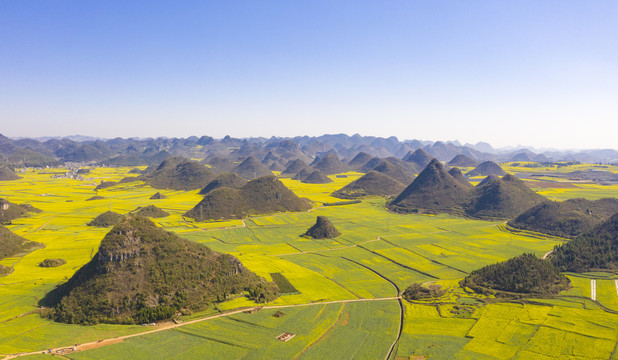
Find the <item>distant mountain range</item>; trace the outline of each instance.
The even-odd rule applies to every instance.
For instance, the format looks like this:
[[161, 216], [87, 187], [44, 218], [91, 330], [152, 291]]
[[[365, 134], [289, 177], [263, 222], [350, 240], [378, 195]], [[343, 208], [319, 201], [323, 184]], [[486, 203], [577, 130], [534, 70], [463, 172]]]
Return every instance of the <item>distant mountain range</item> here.
[[488, 161], [500, 162], [523, 161], [545, 162], [572, 161], [591, 163], [618, 163], [618, 150], [610, 149], [547, 151], [541, 153], [525, 148], [496, 149], [487, 143], [467, 144], [461, 145], [458, 141], [444, 142], [440, 141], [400, 140], [395, 137], [383, 137], [337, 134], [328, 134], [316, 137], [304, 136], [289, 138], [276, 137], [266, 138], [233, 138], [229, 136], [219, 139], [207, 136], [182, 138], [127, 138], [103, 139], [77, 135], [62, 138], [48, 137], [33, 139], [23, 138], [13, 139], [0, 135], [0, 164], [14, 167], [29, 166], [51, 166], [68, 162], [123, 166], [153, 165], [170, 156], [180, 156], [196, 159], [226, 159], [238, 163], [253, 155], [251, 167], [256, 169], [258, 159], [265, 169], [282, 171], [291, 160], [299, 159], [308, 164], [322, 162], [316, 168], [327, 174], [344, 168], [337, 158], [347, 164], [362, 152], [363, 157], [392, 158], [417, 161], [425, 154], [444, 162], [452, 160], [458, 155], [469, 163]]

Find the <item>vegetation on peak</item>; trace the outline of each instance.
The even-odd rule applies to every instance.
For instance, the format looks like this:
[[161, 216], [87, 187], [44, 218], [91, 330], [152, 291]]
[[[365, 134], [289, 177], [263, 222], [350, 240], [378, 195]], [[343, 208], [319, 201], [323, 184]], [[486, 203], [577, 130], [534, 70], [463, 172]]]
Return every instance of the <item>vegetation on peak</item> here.
[[311, 168], [307, 167], [303, 169], [291, 178], [294, 180], [300, 180], [302, 181], [305, 177], [309, 176], [312, 172]]
[[140, 207], [134, 210], [132, 213], [139, 216], [155, 218], [166, 217], [170, 215], [169, 213], [159, 208], [154, 205], [149, 205], [144, 207]]
[[273, 175], [272, 171], [271, 171], [258, 160], [255, 156], [251, 155], [241, 162], [233, 171], [242, 177], [249, 180], [259, 178], [265, 176]]
[[310, 228], [307, 231], [303, 236], [312, 237], [310, 238], [318, 239], [335, 238], [341, 234], [326, 216], [317, 216], [316, 223]]
[[216, 173], [231, 172], [237, 165], [232, 162], [231, 160], [226, 157], [215, 156], [209, 159], [203, 160], [202, 162], [207, 164], [211, 166], [211, 167]]
[[405, 188], [404, 184], [396, 180], [385, 174], [371, 170], [366, 174], [338, 190], [332, 193], [332, 196], [344, 199], [354, 199], [362, 196], [373, 195], [385, 196], [398, 194]]
[[105, 197], [99, 195], [95, 195], [91, 197], [86, 199], [85, 201], [92, 201], [105, 199]]
[[296, 159], [291, 161], [289, 161], [287, 165], [286, 163], [286, 168], [282, 171], [281, 175], [291, 175], [295, 174], [308, 167], [307, 163], [300, 159]]
[[414, 151], [414, 152], [410, 151], [405, 155], [403, 159], [404, 161], [414, 163], [419, 168], [425, 168], [432, 161], [433, 157], [428, 153], [424, 150], [420, 148]]
[[484, 176], [495, 175], [502, 176], [506, 174], [506, 173], [500, 166], [495, 163], [491, 161], [485, 161], [466, 174], [466, 175], [470, 177], [479, 176]]
[[0, 225], [0, 259], [13, 256], [20, 253], [35, 250], [33, 249], [44, 247], [42, 244], [36, 242], [30, 241], [14, 233], [5, 227]]
[[538, 194], [532, 190], [521, 180], [512, 175], [508, 174], [500, 178], [492, 178], [488, 181], [478, 185], [472, 190], [472, 199], [466, 206], [466, 212], [469, 216], [484, 218], [512, 218], [523, 212], [531, 207], [546, 201], [546, 198]]
[[1, 166], [0, 167], [0, 181], [8, 181], [21, 179], [21, 177], [17, 175], [13, 169], [7, 167]]
[[357, 169], [361, 167], [373, 158], [372, 157], [371, 155], [365, 152], [359, 152], [353, 159], [349, 161], [347, 165], [353, 169]]
[[405, 184], [409, 184], [415, 179], [414, 175], [408, 173], [401, 167], [387, 160], [382, 160], [377, 166], [372, 169], [373, 170], [384, 174], [400, 182], [405, 185]]
[[475, 167], [479, 165], [479, 161], [473, 159], [463, 154], [458, 154], [447, 163], [448, 166], [467, 167]]
[[0, 224], [11, 224], [12, 220], [22, 217], [26, 216], [28, 212], [39, 212], [41, 211], [31, 206], [26, 204], [20, 205], [12, 203], [5, 199], [0, 198]]
[[472, 185], [463, 174], [459, 168], [455, 167], [449, 169], [448, 173], [459, 182], [468, 187], [472, 187]]
[[357, 169], [357, 171], [366, 173], [372, 170], [382, 162], [382, 159], [378, 157], [373, 157], [368, 161]]
[[445, 291], [441, 289], [441, 286], [436, 284], [429, 284], [428, 286], [424, 286], [420, 283], [413, 283], [407, 287], [404, 291], [402, 295], [403, 298], [410, 302], [412, 301], [421, 300], [432, 298], [438, 298], [444, 295]]
[[154, 188], [161, 189], [188, 190], [200, 189], [213, 179], [216, 175], [212, 170], [196, 161], [188, 160], [181, 157], [171, 157], [164, 160], [157, 168], [154, 172], [144, 177], [145, 181]]
[[329, 175], [347, 172], [349, 168], [338, 158], [336, 154], [332, 153], [328, 153], [321, 157], [317, 158], [311, 165], [314, 169], [322, 171], [324, 174]]
[[97, 227], [109, 227], [113, 226], [122, 221], [125, 217], [118, 213], [111, 211], [106, 211], [96, 217], [86, 225]]
[[549, 256], [552, 263], [562, 271], [583, 272], [596, 270], [618, 272], [618, 212], [608, 219], [586, 232], [578, 236], [574, 239], [561, 245], [557, 245]]
[[469, 193], [469, 188], [457, 180], [446, 171], [443, 166], [437, 159], [433, 159], [408, 187], [405, 188], [389, 205], [390, 209], [397, 212], [419, 212], [458, 211], [468, 199]]
[[222, 187], [232, 188], [236, 189], [241, 187], [247, 183], [247, 181], [239, 175], [235, 173], [221, 173], [214, 179], [210, 182], [203, 188], [201, 190], [198, 194], [204, 195], [210, 192], [215, 189]]
[[489, 265], [474, 271], [463, 280], [462, 284], [478, 292], [486, 293], [490, 290], [501, 292], [524, 294], [545, 295], [554, 295], [569, 288], [571, 282], [549, 261], [538, 259], [534, 254], [524, 254], [502, 262]]
[[167, 197], [166, 195], [159, 193], [161, 192], [156, 192], [156, 193], [152, 195], [149, 199], [158, 200], [162, 199], [166, 199]]
[[88, 324], [105, 323], [121, 323], [128, 324], [145, 323], [174, 317], [178, 312], [203, 310], [214, 302], [225, 300], [228, 296], [246, 291], [256, 300], [263, 302], [273, 300], [277, 295], [278, 289], [274, 283], [268, 283], [249, 271], [233, 256], [215, 252], [203, 245], [183, 239], [158, 227], [150, 220], [140, 217], [131, 216], [115, 226], [103, 239], [97, 252], [90, 262], [77, 271], [72, 278], [46, 295], [41, 304], [53, 307], [41, 314], [60, 322]]
[[224, 187], [216, 189], [206, 194], [202, 200], [184, 215], [200, 221], [215, 219], [226, 219], [241, 218], [250, 215], [264, 214], [291, 211], [305, 211], [312, 207], [307, 200], [298, 197], [274, 176], [265, 176], [248, 182], [238, 190]]
[[300, 181], [304, 183], [315, 184], [324, 184], [332, 182], [332, 180], [319, 170], [314, 170], [308, 175], [303, 179]]
[[47, 258], [38, 264], [39, 267], [47, 267], [45, 268], [52, 267], [57, 267], [66, 264], [66, 260], [65, 260], [61, 258]]
[[522, 213], [514, 219], [509, 221], [508, 225], [516, 228], [543, 233], [551, 235], [569, 238], [573, 238], [589, 230], [595, 226], [606, 220], [612, 215], [618, 212], [618, 199], [612, 198], [608, 198], [592, 201], [581, 198], [577, 198], [559, 202], [555, 201], [546, 201], [530, 208]]
[[99, 190], [111, 187], [116, 185], [120, 182], [114, 181], [108, 181], [102, 180], [100, 184], [98, 184], [95, 188], [95, 190]]
[[[33, 251], [37, 249], [46, 247], [43, 244], [28, 240], [12, 232], [3, 226], [0, 226], [0, 260], [6, 258]], [[0, 265], [0, 276], [4, 276], [10, 274], [14, 269], [10, 266], [6, 266]]]
[[480, 182], [475, 186], [477, 186], [479, 187], [484, 185], [490, 182], [494, 181], [498, 181], [500, 178], [500, 176], [496, 175], [490, 175], [486, 177]]

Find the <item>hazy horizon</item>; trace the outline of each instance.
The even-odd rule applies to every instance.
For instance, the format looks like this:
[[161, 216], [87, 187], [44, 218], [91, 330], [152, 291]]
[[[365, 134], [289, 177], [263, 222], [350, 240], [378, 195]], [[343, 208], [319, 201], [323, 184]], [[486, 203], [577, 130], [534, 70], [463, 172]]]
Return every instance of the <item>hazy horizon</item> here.
[[[385, 136], [379, 136], [367, 134], [349, 133], [326, 133], [318, 135], [307, 135], [281, 136], [260, 136], [238, 137], [228, 134], [219, 137], [206, 134], [197, 134], [179, 137], [162, 135], [160, 136], [131, 136], [125, 137], [121, 136], [107, 137], [102, 137], [79, 134], [52, 136], [29, 137], [27, 136], [11, 136], [0, 134], [15, 140], [24, 139], [79, 138], [85, 138], [105, 141], [116, 138], [141, 140], [148, 139], [166, 138], [170, 139], [175, 138], [181, 138], [209, 136], [215, 139], [220, 140], [227, 136], [239, 139], [264, 138], [266, 139], [275, 138], [290, 139], [307, 136], [312, 137], [318, 137], [326, 135], [346, 135], [351, 137], [355, 135], [366, 136], [372, 136], [382, 138], [388, 138], [392, 136], [396, 137], [399, 142], [403, 142], [417, 140], [424, 143], [434, 143], [438, 142], [449, 143], [454, 143], [459, 142], [461, 146], [470, 145], [477, 145], [480, 143], [488, 144], [496, 150], [504, 151], [502, 150], [526, 149], [540, 152], [549, 151], [575, 151], [598, 150], [618, 150], [618, 148], [605, 148], [601, 147], [593, 148], [566, 148], [544, 147], [537, 147], [525, 144], [521, 144], [498, 146], [488, 141], [463, 142], [457, 139], [443, 140], [438, 140], [411, 138], [400, 138], [395, 135]], [[79, 140], [82, 141], [90, 141], [88, 140]]]
[[189, 1], [178, 3], [155, 1], [145, 3], [107, 2], [0, 2], [0, 43], [3, 47], [0, 69], [3, 85], [0, 89], [0, 132], [11, 137], [37, 137], [76, 134], [99, 137], [186, 137], [198, 134], [221, 137], [318, 136], [330, 132], [437, 141], [486, 142], [495, 147], [518, 146], [561, 149], [618, 149], [618, 39], [618, 2], [553, 1], [539, 2], [379, 2], [357, 1], [296, 3], [279, 1], [264, 3], [245, 1], [230, 3]]

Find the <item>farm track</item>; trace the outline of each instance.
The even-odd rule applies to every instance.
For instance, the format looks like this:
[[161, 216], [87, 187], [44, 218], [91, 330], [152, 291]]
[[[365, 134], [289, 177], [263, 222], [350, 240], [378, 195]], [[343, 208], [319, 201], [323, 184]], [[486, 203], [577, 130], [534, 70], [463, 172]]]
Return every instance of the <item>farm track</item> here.
[[31, 234], [37, 232], [41, 230], [52, 221], [55, 217], [56, 216], [52, 216], [50, 219], [38, 228], [34, 230], [27, 234]]
[[[151, 334], [201, 322], [230, 316], [245, 312], [257, 311], [263, 309], [278, 309], [309, 306], [315, 306], [333, 304], [361, 302], [382, 301], [398, 300], [402, 308], [401, 296], [394, 297], [390, 297], [366, 299], [353, 299], [299, 304], [285, 305], [259, 306], [248, 308], [244, 308], [231, 311], [198, 319], [192, 320], [177, 324], [170, 322], [162, 323], [155, 329], [133, 334], [121, 336], [80, 344], [76, 347], [76, 351], [83, 351], [114, 344], [122, 342], [127, 339]], [[69, 349], [74, 346], [68, 345], [60, 347], [49, 349], [43, 349], [36, 351], [13, 354], [0, 354], [6, 356], [1, 360], [7, 360], [24, 356], [46, 353], [51, 350], [52, 354], [56, 355], [58, 351]], [[400, 332], [399, 334], [396, 341], [400, 338]], [[391, 347], [391, 351], [394, 346], [395, 342]], [[400, 329], [403, 327], [401, 323]]]
[[544, 260], [546, 260], [549, 255], [553, 253], [554, 250], [553, 249], [545, 253], [541, 259]]

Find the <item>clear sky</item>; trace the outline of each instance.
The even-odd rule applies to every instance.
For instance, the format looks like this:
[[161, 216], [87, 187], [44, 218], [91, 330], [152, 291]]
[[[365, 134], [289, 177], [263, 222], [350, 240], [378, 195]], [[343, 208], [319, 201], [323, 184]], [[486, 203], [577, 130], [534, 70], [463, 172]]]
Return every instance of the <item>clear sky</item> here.
[[411, 1], [287, 1], [92, 1], [0, 0], [0, 132], [7, 136], [52, 136], [77, 134], [105, 137], [141, 137], [207, 135], [215, 137], [288, 136], [339, 133], [397, 137], [402, 139], [486, 141], [495, 146], [518, 145], [565, 148], [618, 148], [618, 1], [541, 1]]

